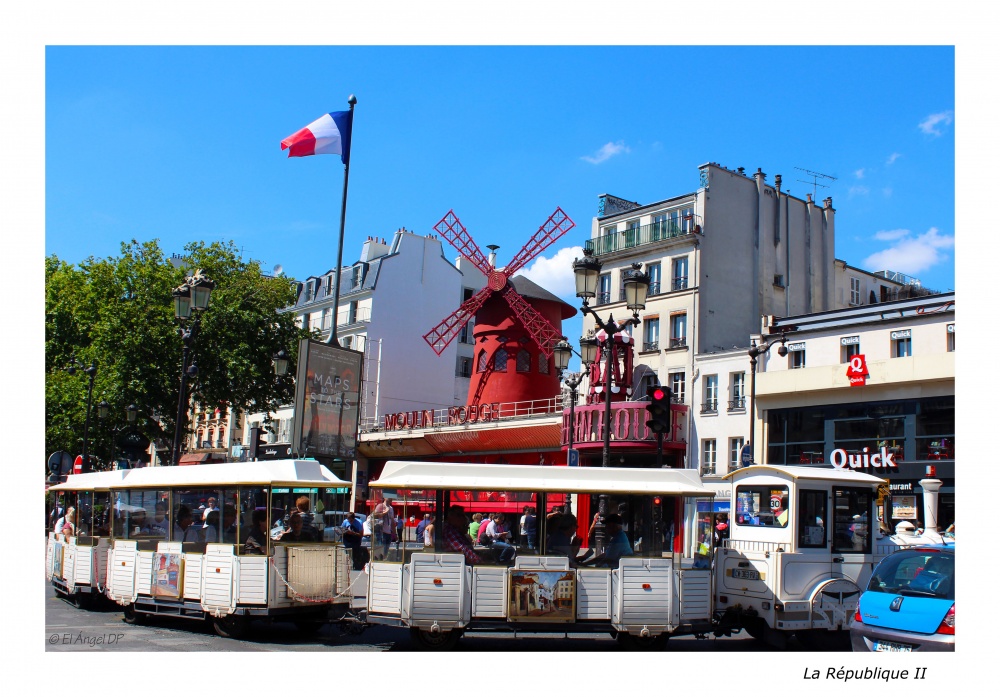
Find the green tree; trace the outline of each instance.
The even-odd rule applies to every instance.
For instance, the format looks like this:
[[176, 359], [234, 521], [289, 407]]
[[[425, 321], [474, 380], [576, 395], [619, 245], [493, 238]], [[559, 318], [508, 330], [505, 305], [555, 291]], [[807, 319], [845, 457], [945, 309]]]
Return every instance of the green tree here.
[[292, 401], [294, 390], [291, 377], [278, 381], [273, 372], [271, 357], [283, 348], [296, 364], [298, 341], [309, 332], [296, 326], [293, 314], [280, 311], [294, 302], [294, 291], [288, 279], [263, 276], [258, 261], [243, 261], [233, 243], [190, 243], [182, 259], [166, 259], [157, 241], [122, 243], [120, 256], [103, 259], [88, 258], [76, 267], [50, 255], [46, 261], [46, 454], [60, 449], [80, 453], [86, 403], [87, 377], [81, 370], [70, 376], [65, 369], [74, 359], [86, 366], [95, 361], [98, 367], [93, 399], [94, 404], [106, 399], [112, 410], [106, 424], [91, 418], [90, 452], [103, 459], [111, 456], [113, 435], [128, 427], [124, 408], [132, 402], [141, 408], [136, 428], [150, 438], [170, 445], [176, 426], [182, 347], [171, 292], [198, 268], [216, 283], [209, 309], [202, 314], [192, 356], [199, 369], [196, 379], [187, 381], [190, 399], [204, 406], [233, 407], [234, 411], [269, 411]]

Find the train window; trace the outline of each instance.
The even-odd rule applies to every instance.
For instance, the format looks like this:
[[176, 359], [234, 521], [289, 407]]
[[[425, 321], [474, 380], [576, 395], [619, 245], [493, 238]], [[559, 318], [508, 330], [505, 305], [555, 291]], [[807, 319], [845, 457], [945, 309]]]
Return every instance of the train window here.
[[798, 497], [799, 504], [798, 529], [799, 547], [808, 548], [825, 548], [827, 544], [826, 526], [827, 514], [827, 492], [815, 490], [800, 490]]
[[788, 487], [780, 485], [760, 485], [756, 486], [737, 486], [735, 521], [737, 525], [750, 526], [786, 527], [788, 523]]
[[872, 509], [872, 491], [868, 489], [843, 488], [834, 490], [834, 512], [833, 551], [871, 553], [871, 540], [869, 523]]
[[173, 495], [174, 510], [171, 531], [171, 540], [185, 542], [220, 542], [219, 529], [221, 521], [221, 505], [225, 500], [220, 489], [192, 489], [174, 490]]
[[115, 505], [115, 533], [126, 539], [167, 539], [169, 525], [167, 513], [169, 502], [169, 490], [160, 490], [145, 489], [121, 492]]

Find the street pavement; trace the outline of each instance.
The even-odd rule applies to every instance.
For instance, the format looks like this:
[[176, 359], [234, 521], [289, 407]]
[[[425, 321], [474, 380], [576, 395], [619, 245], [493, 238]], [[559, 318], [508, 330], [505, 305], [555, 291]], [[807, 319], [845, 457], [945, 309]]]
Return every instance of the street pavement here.
[[[407, 629], [373, 625], [360, 634], [343, 633], [339, 624], [329, 624], [314, 636], [303, 636], [292, 623], [256, 621], [249, 640], [227, 639], [216, 635], [208, 621], [164, 617], [150, 619], [144, 625], [129, 625], [124, 622], [121, 607], [102, 599], [92, 609], [84, 610], [57, 596], [46, 581], [45, 606], [45, 638], [47, 651], [156, 652], [160, 651], [223, 652], [275, 651], [294, 652], [352, 651], [357, 652], [411, 652], [420, 650], [411, 641]], [[454, 651], [580, 652], [625, 650], [607, 634], [566, 634], [559, 633], [521, 634], [486, 632], [467, 632]], [[772, 652], [776, 650], [741, 633], [731, 637], [710, 638], [678, 637], [668, 641], [666, 652]], [[792, 638], [784, 652], [798, 652], [803, 650]]]

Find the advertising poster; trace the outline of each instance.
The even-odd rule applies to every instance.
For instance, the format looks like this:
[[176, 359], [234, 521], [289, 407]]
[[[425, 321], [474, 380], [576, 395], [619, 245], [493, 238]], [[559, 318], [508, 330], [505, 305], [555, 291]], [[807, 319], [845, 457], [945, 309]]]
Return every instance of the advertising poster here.
[[898, 520], [916, 520], [917, 516], [916, 496], [896, 496], [892, 498], [892, 518]]
[[511, 570], [509, 581], [510, 593], [508, 615], [510, 620], [565, 621], [573, 621], [575, 617], [575, 570], [550, 571], [540, 570]]
[[177, 553], [168, 553], [156, 552], [153, 558], [153, 582], [150, 594], [156, 597], [162, 597], [179, 599], [181, 595], [182, 579], [181, 570], [182, 564], [181, 555]]
[[299, 457], [313, 457], [322, 456], [347, 460], [355, 457], [359, 417], [363, 353], [307, 339], [300, 342], [292, 442], [293, 449]]

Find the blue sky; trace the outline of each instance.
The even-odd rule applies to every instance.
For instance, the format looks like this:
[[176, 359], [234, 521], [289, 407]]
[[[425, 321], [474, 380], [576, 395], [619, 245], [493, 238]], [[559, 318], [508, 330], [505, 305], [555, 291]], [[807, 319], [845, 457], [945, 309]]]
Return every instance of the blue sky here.
[[[292, 278], [320, 274], [335, 266], [343, 169], [338, 157], [286, 158], [278, 142], [327, 111], [346, 109], [349, 93], [357, 96], [343, 262], [354, 262], [367, 235], [389, 238], [400, 226], [424, 235], [452, 208], [481, 247], [499, 244], [498, 264], [507, 262], [558, 205], [578, 224], [527, 271], [533, 279], [572, 302], [571, 259], [587, 236], [602, 192], [645, 203], [695, 191], [699, 165], [709, 161], [784, 176], [784, 188], [801, 197], [813, 189], [797, 166], [837, 177], [817, 197], [832, 196], [837, 213], [836, 256], [862, 268], [902, 271], [941, 291], [955, 288], [954, 48], [948, 47], [206, 47], [48, 46], [45, 53], [46, 195], [45, 251], [71, 262], [118, 253], [122, 240], [158, 238], [168, 254], [192, 239], [229, 239], [269, 270], [279, 263]], [[579, 320], [569, 321], [565, 334], [578, 336]]]

